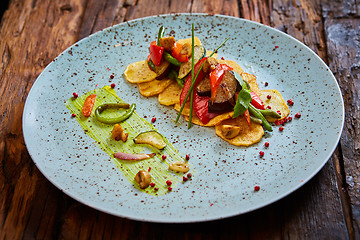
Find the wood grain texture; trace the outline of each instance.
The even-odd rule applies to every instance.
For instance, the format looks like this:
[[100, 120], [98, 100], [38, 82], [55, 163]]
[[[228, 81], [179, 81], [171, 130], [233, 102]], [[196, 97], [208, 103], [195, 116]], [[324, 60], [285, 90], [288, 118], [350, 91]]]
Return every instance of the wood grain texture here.
[[[11, 0], [9, 6], [2, 19], [0, 27], [0, 93], [2, 97], [0, 104], [0, 194], [0, 239], [327, 239], [360, 239], [360, 193], [359, 189], [360, 177], [358, 166], [359, 156], [359, 88], [360, 40], [359, 5], [357, 1], [270, 0], [263, 1], [255, 0], [153, 0], [150, 5], [148, 0], [46, 0], [42, 1], [30, 0]], [[78, 40], [106, 27], [125, 21], [147, 16], [175, 12], [197, 12], [213, 14], [221, 14], [245, 18], [272, 26], [295, 37], [313, 49], [330, 67], [338, 80], [343, 93], [346, 109], [346, 123], [339, 147], [324, 168], [308, 183], [287, 197], [271, 205], [247, 214], [213, 222], [186, 224], [163, 224], [139, 222], [112, 216], [98, 211], [77, 202], [64, 194], [44, 178], [33, 163], [25, 147], [21, 127], [21, 116], [26, 97], [37, 76], [52, 59]]]
[[360, 221], [360, 173], [359, 169], [360, 149], [359, 139], [360, 127], [359, 119], [360, 115], [359, 83], [360, 75], [360, 49], [356, 47], [360, 39], [360, 22], [358, 19], [354, 21], [347, 19], [330, 19], [326, 21], [326, 32], [328, 37], [329, 65], [339, 82], [343, 95], [346, 111], [345, 125], [341, 140], [343, 162], [346, 174], [345, 179], [346, 185], [344, 186], [349, 194], [351, 204], [354, 232], [359, 239]]
[[61, 206], [62, 194], [43, 177], [31, 160], [26, 150], [22, 134], [21, 120], [24, 103], [28, 92], [36, 78], [46, 65], [63, 50], [76, 41], [84, 8], [84, 1], [73, 1], [69, 3], [72, 10], [62, 1], [39, 1], [32, 1], [11, 1], [2, 19], [0, 33], [1, 37], [0, 48], [1, 58], [0, 93], [2, 97], [0, 104], [0, 110], [2, 114], [0, 118], [0, 192], [0, 208], [1, 216], [0, 239], [19, 239], [46, 238], [51, 239], [54, 235], [58, 219], [57, 214]]

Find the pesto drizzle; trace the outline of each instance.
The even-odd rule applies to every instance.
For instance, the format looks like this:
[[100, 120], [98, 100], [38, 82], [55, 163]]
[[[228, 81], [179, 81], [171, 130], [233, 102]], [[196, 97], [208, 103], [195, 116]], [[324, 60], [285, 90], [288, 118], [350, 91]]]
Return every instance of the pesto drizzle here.
[[[154, 126], [141, 117], [135, 112], [125, 121], [121, 123], [122, 126], [129, 135], [127, 142], [117, 141], [110, 138], [113, 124], [105, 124], [98, 121], [93, 113], [90, 117], [86, 118], [81, 113], [82, 106], [87, 96], [91, 94], [97, 94], [94, 109], [105, 103], [125, 103], [119, 98], [111, 87], [107, 86], [106, 87], [93, 90], [76, 98], [70, 98], [66, 103], [66, 107], [76, 116], [75, 118], [86, 134], [90, 136], [100, 148], [108, 154], [122, 172], [125, 178], [138, 189], [151, 195], [162, 195], [168, 192], [166, 181], [171, 180], [173, 189], [182, 179], [183, 174], [174, 172], [168, 169], [169, 164], [175, 161], [184, 161], [184, 159], [170, 142], [164, 138], [167, 145], [163, 150], [159, 150], [151, 146], [140, 144], [136, 144], [131, 140], [143, 131], [156, 130]], [[119, 151], [129, 153], [144, 153], [154, 152], [157, 154], [153, 158], [140, 161], [135, 161], [131, 162], [117, 159], [113, 157], [113, 154]], [[139, 170], [143, 170], [147, 171], [151, 167], [150, 175], [156, 187], [149, 187], [145, 189], [141, 189], [133, 179]], [[114, 117], [120, 113], [118, 109], [115, 111], [108, 110], [104, 115], [110, 117]], [[162, 155], [167, 155], [166, 159], [162, 161]], [[158, 190], [153, 190], [158, 187]]]

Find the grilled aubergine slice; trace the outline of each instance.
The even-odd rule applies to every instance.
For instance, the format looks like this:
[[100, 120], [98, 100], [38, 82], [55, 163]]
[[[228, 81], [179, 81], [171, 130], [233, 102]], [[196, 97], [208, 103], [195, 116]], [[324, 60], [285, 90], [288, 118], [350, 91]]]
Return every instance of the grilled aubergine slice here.
[[[232, 71], [228, 71], [226, 70], [218, 88], [214, 101], [209, 100], [208, 111], [210, 113], [222, 113], [232, 111], [235, 104], [235, 95], [236, 91], [238, 88], [238, 82], [235, 77]], [[209, 82], [209, 87], [210, 85], [210, 80]]]

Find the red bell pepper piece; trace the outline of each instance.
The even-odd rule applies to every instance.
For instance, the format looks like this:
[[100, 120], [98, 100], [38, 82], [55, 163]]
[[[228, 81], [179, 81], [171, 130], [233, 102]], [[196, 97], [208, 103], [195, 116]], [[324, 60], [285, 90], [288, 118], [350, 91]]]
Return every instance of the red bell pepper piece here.
[[209, 76], [211, 85], [211, 100], [214, 101], [215, 99], [216, 93], [221, 81], [222, 81], [222, 78], [225, 72], [225, 70], [233, 70], [233, 68], [225, 64], [218, 64], [214, 70], [210, 72]]
[[195, 113], [201, 121], [203, 124], [207, 124], [210, 120], [220, 114], [217, 113], [209, 113], [208, 110], [208, 106], [210, 97], [204, 96], [199, 96], [197, 92], [195, 90], [193, 97], [193, 109]]
[[188, 56], [186, 54], [182, 54], [180, 53], [182, 49], [182, 44], [178, 43], [177, 44], [175, 41], [174, 46], [172, 50], [171, 55], [179, 61], [182, 62], [187, 62], [188, 60]]
[[157, 66], [159, 66], [161, 62], [164, 50], [164, 47], [163, 47], [156, 45], [156, 41], [152, 41], [149, 48], [150, 53], [150, 57], [153, 63]]
[[255, 108], [259, 109], [264, 110], [265, 108], [264, 104], [260, 98], [256, 93], [252, 91], [253, 92], [250, 92], [251, 97], [252, 99], [251, 103]]
[[[180, 95], [180, 104], [182, 105], [185, 100], [186, 96], [188, 93], [191, 87], [192, 83], [192, 80], [191, 71], [185, 82], [184, 86]], [[207, 58], [208, 57], [205, 57], [197, 62], [194, 67], [194, 77], [196, 77], [196, 76], [199, 71], [199, 70], [203, 63]], [[203, 71], [201, 70], [195, 82], [193, 91], [196, 92], [196, 87], [201, 80], [203, 79], [204, 75], [205, 75]], [[190, 99], [189, 97], [188, 99]]]

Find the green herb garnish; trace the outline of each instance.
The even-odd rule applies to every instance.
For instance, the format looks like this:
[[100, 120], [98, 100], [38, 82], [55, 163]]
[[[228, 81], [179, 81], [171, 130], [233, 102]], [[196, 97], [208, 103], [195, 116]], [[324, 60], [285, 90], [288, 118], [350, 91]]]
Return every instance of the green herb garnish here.
[[[192, 62], [191, 77], [192, 85], [196, 84], [195, 83], [194, 74], [194, 42], [194, 23], [192, 23]], [[191, 127], [192, 118], [193, 106], [193, 91], [191, 91], [190, 104], [190, 112], [188, 124], [188, 129], [192, 128]], [[201, 70], [200, 68], [199, 72]]]
[[[184, 108], [188, 98], [189, 98], [190, 94], [192, 95], [193, 93], [193, 89], [197, 78], [204, 65], [205, 62], [203, 62], [198, 71], [194, 79], [192, 77], [192, 83], [188, 92], [176, 118], [175, 123], [177, 123], [179, 119]], [[228, 41], [229, 37], [225, 39], [224, 42], [219, 45], [209, 56], [210, 57], [211, 57]], [[192, 127], [191, 126], [192, 108], [192, 103], [193, 101], [191, 99], [191, 106], [190, 110], [189, 123], [188, 128]], [[194, 64], [192, 61], [192, 72], [194, 72]], [[194, 33], [194, 28], [192, 28], [192, 36]], [[194, 41], [192, 38], [192, 44], [194, 47]]]

